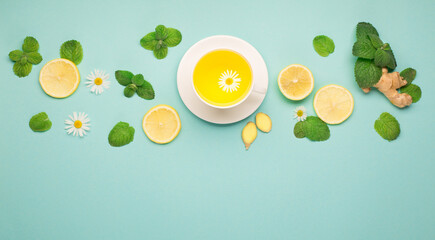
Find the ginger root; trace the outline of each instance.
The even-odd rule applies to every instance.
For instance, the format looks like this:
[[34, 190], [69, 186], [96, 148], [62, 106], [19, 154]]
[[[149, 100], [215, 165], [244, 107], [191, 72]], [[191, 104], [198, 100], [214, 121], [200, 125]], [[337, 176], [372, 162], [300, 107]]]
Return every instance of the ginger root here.
[[[382, 75], [378, 83], [373, 86], [385, 95], [390, 101], [394, 105], [401, 108], [411, 105], [412, 101], [412, 97], [406, 93], [398, 93], [397, 89], [407, 84], [407, 81], [400, 76], [399, 72], [395, 72], [389, 73], [387, 68], [382, 68]], [[370, 88], [361, 88], [366, 93], [370, 92]]]
[[257, 128], [263, 132], [267, 133], [271, 131], [272, 127], [272, 123], [271, 119], [267, 114], [260, 112], [256, 115], [256, 123]]
[[243, 129], [242, 132], [242, 139], [245, 145], [246, 150], [248, 150], [251, 144], [253, 143], [257, 136], [257, 126], [251, 121], [249, 121]]

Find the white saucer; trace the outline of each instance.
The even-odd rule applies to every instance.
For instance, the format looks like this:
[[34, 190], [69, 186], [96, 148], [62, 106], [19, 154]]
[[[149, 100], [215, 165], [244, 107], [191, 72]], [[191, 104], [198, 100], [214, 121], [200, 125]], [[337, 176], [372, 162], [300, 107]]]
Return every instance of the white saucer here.
[[[266, 65], [262, 57], [256, 49], [246, 41], [232, 36], [216, 35], [201, 40], [192, 46], [185, 54], [179, 64], [177, 75], [177, 84], [179, 93], [182, 100], [189, 110], [198, 117], [206, 121], [218, 124], [227, 124], [237, 122], [246, 118], [256, 111], [261, 104], [267, 92], [268, 84], [268, 74]], [[252, 89], [261, 89], [261, 94], [253, 91], [249, 97], [242, 103], [230, 109], [217, 109], [209, 106], [200, 100], [194, 91], [192, 81], [194, 68], [196, 64], [204, 54], [216, 49], [227, 49], [235, 51], [243, 55], [251, 65], [254, 85]]]

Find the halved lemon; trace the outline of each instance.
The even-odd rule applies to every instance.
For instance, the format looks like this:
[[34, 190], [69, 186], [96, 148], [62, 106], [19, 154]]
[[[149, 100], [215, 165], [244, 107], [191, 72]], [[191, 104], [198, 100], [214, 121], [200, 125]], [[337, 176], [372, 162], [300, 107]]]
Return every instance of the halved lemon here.
[[75, 92], [80, 82], [80, 74], [77, 67], [74, 63], [69, 60], [60, 58], [47, 62], [42, 68], [40, 72], [39, 81], [42, 88], [46, 94], [52, 97], [57, 98], [64, 98], [69, 96]]
[[279, 74], [278, 79], [278, 85], [281, 92], [286, 98], [293, 100], [301, 100], [305, 98], [312, 92], [314, 85], [314, 79], [312, 74], [310, 70], [306, 67], [302, 65], [298, 64], [292, 64], [283, 69]]
[[316, 92], [313, 103], [314, 109], [318, 117], [328, 124], [337, 124], [341, 123], [347, 119], [353, 112], [354, 102], [352, 94], [345, 88], [338, 85], [332, 84], [323, 87]]
[[159, 144], [165, 144], [170, 142], [176, 138], [181, 128], [181, 122], [178, 114], [176, 110], [170, 106], [161, 104], [156, 106], [152, 108], [144, 115], [143, 120], [143, 129], [148, 138], [152, 141]]

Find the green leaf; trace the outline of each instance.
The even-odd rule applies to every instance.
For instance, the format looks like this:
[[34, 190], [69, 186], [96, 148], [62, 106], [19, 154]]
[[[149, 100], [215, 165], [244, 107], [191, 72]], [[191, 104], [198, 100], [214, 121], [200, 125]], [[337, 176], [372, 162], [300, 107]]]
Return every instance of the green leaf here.
[[355, 76], [355, 79], [358, 84], [360, 88], [367, 88], [371, 87], [377, 83], [380, 79], [382, 75], [382, 70], [381, 68], [376, 66], [372, 60], [362, 59], [364, 58], [358, 58], [355, 64], [354, 72]]
[[132, 81], [131, 81], [134, 75], [131, 72], [123, 70], [117, 70], [115, 73], [115, 77], [119, 84], [125, 86], [129, 85]]
[[404, 69], [404, 70], [400, 72], [400, 76], [404, 78], [404, 80], [406, 80], [407, 81], [407, 85], [411, 84], [415, 78], [416, 77], [416, 73], [417, 73], [415, 69], [411, 68], [408, 68]]
[[383, 44], [381, 47], [381, 49], [386, 50], [391, 50], [391, 48], [389, 44], [387, 43]]
[[139, 87], [140, 86], [142, 86], [144, 84], [145, 80], [142, 74], [139, 74], [135, 75], [132, 79], [132, 83]]
[[412, 84], [410, 84], [405, 86], [401, 88], [400, 87], [400, 92], [409, 94], [412, 98], [412, 102], [415, 103], [419, 101], [421, 97], [422, 93], [421, 89], [418, 85]]
[[383, 138], [389, 141], [395, 140], [399, 135], [400, 133], [400, 125], [396, 118], [390, 114], [386, 112], [385, 112], [380, 115], [380, 116], [375, 122], [374, 127], [377, 133]]
[[39, 43], [38, 42], [35, 38], [29, 36], [24, 39], [24, 44], [23, 42], [22, 48], [24, 52], [34, 52], [38, 51], [39, 47]]
[[381, 67], [385, 67], [392, 61], [391, 59], [391, 55], [386, 51], [381, 49], [377, 49], [375, 54], [374, 63], [377, 66], [383, 68]]
[[333, 53], [335, 49], [335, 45], [332, 39], [324, 35], [318, 35], [320, 36], [316, 36], [313, 40], [313, 46], [315, 50], [319, 55], [323, 57], [327, 57], [329, 54]]
[[369, 59], [373, 59], [375, 56], [376, 49], [373, 46], [370, 40], [364, 39], [360, 40], [358, 40], [358, 41], [354, 43], [352, 50], [352, 54], [355, 56], [362, 58]]
[[9, 58], [13, 61], [16, 62], [20, 60], [24, 53], [20, 50], [13, 50], [15, 51], [11, 51], [9, 54]]
[[140, 40], [140, 43], [142, 47], [148, 50], [154, 50], [156, 45], [157, 45], [158, 41], [156, 39], [156, 33], [154, 32], [150, 32], [152, 33], [149, 33]]
[[386, 51], [390, 56], [390, 60], [388, 64], [387, 65], [387, 66], [389, 69], [394, 70], [397, 66], [397, 64], [392, 50], [386, 50]]
[[181, 41], [182, 39], [182, 35], [180, 31], [176, 29], [172, 28], [167, 28], [167, 30], [168, 34], [166, 39], [164, 40], [165, 44], [169, 47], [174, 47], [178, 45]]
[[25, 77], [29, 75], [32, 69], [32, 65], [31, 63], [27, 63], [23, 64], [20, 62], [15, 62], [14, 67], [13, 65], [13, 70], [16, 76], [20, 77]]
[[47, 114], [44, 111], [33, 116], [32, 117], [29, 122], [29, 126], [33, 131], [38, 132], [42, 132], [51, 129], [52, 123], [49, 119]]
[[312, 141], [324, 141], [330, 138], [330, 131], [328, 125], [319, 118], [317, 117], [312, 116], [308, 116], [303, 125], [303, 130], [305, 137], [306, 137]]
[[161, 47], [163, 48], [156, 49], [152, 52], [154, 52], [154, 56], [158, 59], [163, 59], [167, 56], [168, 52], [168, 48], [166, 47]]
[[114, 147], [118, 147], [126, 145], [133, 141], [134, 137], [135, 129], [125, 122], [118, 122], [113, 128], [110, 132], [108, 138], [109, 144]]
[[135, 87], [131, 87], [130, 85], [135, 85], [134, 84], [130, 84], [129, 86], [125, 87], [124, 90], [124, 96], [129, 98], [133, 96], [137, 89], [136, 85]]
[[26, 65], [24, 64], [28, 63], [28, 59], [26, 55], [24, 54], [21, 58], [19, 62], [21, 65]]
[[156, 32], [155, 39], [158, 40], [165, 40], [168, 36], [168, 32], [167, 28], [163, 25], [158, 25], [155, 29], [155, 34]]
[[383, 46], [383, 42], [382, 41], [379, 37], [378, 35], [372, 34], [368, 34], [368, 36], [372, 44], [375, 48], [381, 48]]
[[149, 100], [154, 99], [155, 95], [155, 93], [152, 86], [149, 82], [145, 80], [142, 86], [138, 87], [137, 92], [138, 96], [147, 100]]
[[379, 36], [378, 32], [377, 31], [370, 23], [365, 22], [361, 22], [357, 24], [356, 31], [356, 35], [358, 42], [359, 40], [368, 39], [368, 34], [373, 34], [377, 36]]
[[303, 138], [305, 137], [304, 130], [304, 121], [300, 121], [296, 123], [294, 127], [294, 134], [296, 138]]
[[81, 45], [80, 42], [79, 42], [75, 40], [70, 40], [63, 43], [60, 49], [60, 54], [61, 58], [64, 58], [69, 60], [73, 62], [77, 65], [82, 61], [83, 57], [83, 50]]
[[27, 58], [27, 61], [32, 64], [36, 64], [35, 65], [40, 63], [43, 59], [41, 55], [37, 52], [30, 52], [32, 53], [28, 53], [26, 54]]

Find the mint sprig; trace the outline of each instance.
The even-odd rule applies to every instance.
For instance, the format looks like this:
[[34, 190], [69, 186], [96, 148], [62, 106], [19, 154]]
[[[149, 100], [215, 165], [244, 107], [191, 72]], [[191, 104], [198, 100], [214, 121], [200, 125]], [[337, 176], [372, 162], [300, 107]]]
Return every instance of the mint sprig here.
[[144, 36], [140, 41], [141, 46], [146, 49], [153, 51], [154, 55], [158, 60], [163, 59], [167, 56], [168, 52], [168, 47], [175, 47], [181, 42], [182, 38], [181, 32], [176, 29], [172, 28], [167, 28], [163, 25], [159, 25], [155, 28], [155, 32], [151, 32]]
[[133, 141], [134, 137], [135, 129], [127, 123], [125, 122], [118, 122], [109, 133], [108, 138], [109, 144], [114, 147], [120, 147], [128, 144]]
[[60, 52], [60, 57], [63, 58], [67, 59], [71, 61], [75, 64], [78, 65], [82, 61], [83, 57], [83, 49], [79, 41], [74, 40], [70, 40], [65, 42], [61, 45]]
[[39, 49], [39, 44], [37, 40], [33, 37], [28, 36], [24, 40], [24, 42], [22, 46], [22, 50], [14, 50], [9, 53], [9, 57], [11, 61], [15, 62], [13, 66], [13, 70], [16, 76], [20, 77], [25, 77], [29, 75], [32, 69], [32, 64], [36, 65], [40, 63], [43, 59], [41, 55], [37, 52]]
[[48, 116], [45, 112], [41, 112], [31, 117], [29, 122], [29, 126], [33, 131], [37, 132], [41, 132], [49, 130], [52, 126], [52, 122], [50, 120]]
[[389, 113], [385, 112], [380, 115], [380, 116], [375, 122], [374, 127], [377, 133], [383, 138], [389, 141], [395, 140], [399, 135], [400, 133], [400, 125], [396, 118]]
[[119, 70], [115, 72], [115, 77], [117, 81], [118, 81], [120, 85], [125, 86], [124, 91], [124, 96], [128, 97], [128, 98], [132, 97], [136, 92], [138, 96], [147, 100], [151, 100], [155, 98], [155, 94], [154, 90], [152, 86], [149, 82], [145, 80], [142, 74], [138, 74], [134, 75], [134, 74], [128, 71], [123, 70]]
[[352, 51], [353, 55], [360, 58], [369, 59], [374, 59], [375, 65], [381, 68], [387, 67], [393, 71], [397, 66], [395, 58], [390, 46], [388, 43], [384, 43], [379, 37], [377, 30], [369, 23], [361, 22], [357, 24], [356, 37], [357, 35], [357, 41], [354, 43]]
[[320, 36], [316, 36], [313, 40], [313, 46], [315, 50], [319, 55], [323, 57], [326, 57], [335, 51], [335, 45], [332, 39], [324, 35], [318, 35]]
[[314, 116], [308, 116], [305, 121], [301, 121], [296, 123], [294, 127], [294, 135], [298, 138], [302, 138], [307, 137], [309, 140], [314, 141], [325, 141], [329, 139], [330, 135], [330, 131], [328, 125], [319, 118]]

